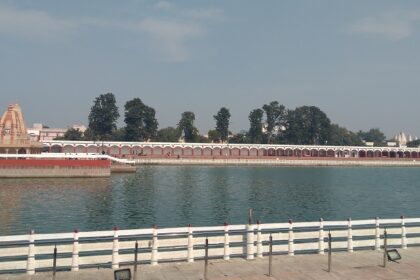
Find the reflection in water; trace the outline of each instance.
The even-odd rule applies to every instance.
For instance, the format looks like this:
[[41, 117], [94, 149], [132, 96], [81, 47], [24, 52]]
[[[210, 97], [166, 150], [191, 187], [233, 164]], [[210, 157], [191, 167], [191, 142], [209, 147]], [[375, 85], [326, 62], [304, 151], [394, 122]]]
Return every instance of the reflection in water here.
[[283, 167], [161, 166], [141, 166], [136, 174], [115, 175], [107, 179], [4, 179], [0, 180], [0, 235], [17, 234], [25, 233], [32, 228], [39, 232], [58, 232], [71, 231], [75, 228], [85, 231], [111, 229], [115, 224], [121, 228], [138, 228], [151, 227], [154, 223], [161, 227], [176, 226], [186, 226], [189, 222], [195, 226], [212, 225], [221, 225], [225, 220], [232, 224], [247, 223], [247, 208], [254, 208], [254, 218], [267, 222], [283, 222], [290, 218], [299, 221], [317, 220], [321, 217], [325, 219], [370, 218], [377, 216], [385, 218], [403, 215], [414, 217], [420, 216], [420, 211], [417, 205], [420, 198], [420, 184], [417, 168], [291, 168]]

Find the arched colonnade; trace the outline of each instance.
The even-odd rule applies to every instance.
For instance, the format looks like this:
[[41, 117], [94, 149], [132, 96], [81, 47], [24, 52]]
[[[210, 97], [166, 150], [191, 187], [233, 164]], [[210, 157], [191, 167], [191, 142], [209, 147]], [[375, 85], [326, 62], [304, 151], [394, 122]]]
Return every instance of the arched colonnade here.
[[115, 157], [126, 158], [137, 158], [141, 157], [158, 158], [250, 158], [356, 158], [371, 159], [369, 158], [381, 159], [394, 158], [415, 159], [420, 158], [420, 149], [416, 148], [376, 147], [322, 146], [284, 145], [230, 144], [175, 143], [129, 142], [106, 142], [64, 141], [49, 141], [44, 143], [44, 150], [53, 153], [76, 153], [99, 154], [107, 154]]

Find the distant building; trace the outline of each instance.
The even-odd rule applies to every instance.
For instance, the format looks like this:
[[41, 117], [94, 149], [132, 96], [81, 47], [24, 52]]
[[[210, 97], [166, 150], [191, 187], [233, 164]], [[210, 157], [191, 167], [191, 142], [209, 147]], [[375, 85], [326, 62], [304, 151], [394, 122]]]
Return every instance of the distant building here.
[[[34, 123], [32, 128], [29, 128], [27, 131], [30, 136], [31, 140], [36, 141], [48, 141], [53, 140], [58, 137], [63, 137], [68, 128], [51, 128], [42, 124], [43, 123]], [[70, 128], [76, 129], [82, 132], [83, 133], [85, 132], [87, 128], [83, 125], [74, 125]]]
[[394, 139], [398, 146], [401, 147], [406, 147], [409, 142], [415, 141], [419, 138], [413, 136], [409, 134], [408, 136], [403, 132], [401, 131], [400, 133], [395, 135]]
[[13, 154], [18, 153], [23, 154], [36, 153], [40, 153], [42, 149], [42, 144], [38, 142], [31, 140], [29, 135], [28, 135], [22, 112], [18, 103], [13, 105], [9, 105], [7, 110], [2, 116], [0, 120], [0, 154]]

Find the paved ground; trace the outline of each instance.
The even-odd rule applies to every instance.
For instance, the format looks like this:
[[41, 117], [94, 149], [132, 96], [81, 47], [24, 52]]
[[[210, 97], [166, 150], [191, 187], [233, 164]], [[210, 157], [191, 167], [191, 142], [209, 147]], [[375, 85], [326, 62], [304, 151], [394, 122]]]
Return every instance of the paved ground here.
[[[408, 279], [420, 279], [420, 248], [413, 248], [405, 250], [399, 250], [402, 256], [400, 263], [388, 262], [386, 268], [382, 267], [383, 253], [375, 251], [369, 251], [350, 253], [333, 253], [332, 272], [327, 273], [327, 255], [312, 255], [280, 256], [273, 257], [273, 277], [268, 277], [268, 257], [251, 261], [240, 259], [234, 259], [230, 261], [217, 260], [209, 262], [208, 273], [208, 279], [252, 280], [261, 279], [310, 279], [314, 280], [321, 279]], [[194, 279], [203, 279], [204, 262], [198, 261], [192, 264], [184, 263], [161, 264], [157, 266], [143, 265], [139, 267], [139, 271], [134, 275], [133, 279], [163, 280]], [[45, 279], [68, 280], [78, 279], [82, 280], [95, 279], [113, 280], [113, 270], [109, 269], [92, 270], [88, 269], [77, 272], [58, 272], [54, 279], [51, 273], [38, 273], [33, 276], [23, 275], [0, 275], [0, 279], [21, 280], [38, 280]]]

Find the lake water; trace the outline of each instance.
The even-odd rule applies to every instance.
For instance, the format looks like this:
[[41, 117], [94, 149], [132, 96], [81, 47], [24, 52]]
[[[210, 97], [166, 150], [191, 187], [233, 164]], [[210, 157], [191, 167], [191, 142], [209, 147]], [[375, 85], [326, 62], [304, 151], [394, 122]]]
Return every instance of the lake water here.
[[154, 223], [160, 227], [185, 226], [190, 223], [196, 226], [222, 225], [225, 220], [232, 224], [247, 223], [247, 208], [254, 208], [254, 218], [266, 222], [286, 222], [288, 218], [298, 221], [315, 221], [321, 217], [327, 220], [337, 219], [343, 220], [349, 217], [355, 219], [380, 218], [397, 218], [403, 215], [410, 217], [420, 217], [420, 168], [332, 168], [251, 167], [245, 166], [236, 167], [192, 166], [140, 166], [136, 174], [114, 175], [110, 178], [98, 179], [0, 179], [0, 235], [23, 234], [34, 228], [36, 232], [68, 232], [76, 228], [82, 231], [99, 230], [111, 230], [115, 225], [123, 229], [151, 227]]

